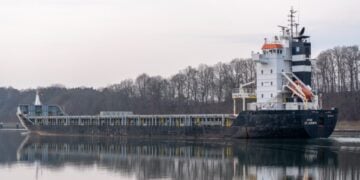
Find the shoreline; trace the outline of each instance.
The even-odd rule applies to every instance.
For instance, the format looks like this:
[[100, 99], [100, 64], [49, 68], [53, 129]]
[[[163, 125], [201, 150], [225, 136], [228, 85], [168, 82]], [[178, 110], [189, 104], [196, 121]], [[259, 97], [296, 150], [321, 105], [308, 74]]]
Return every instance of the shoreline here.
[[[360, 121], [338, 121], [336, 126], [334, 130], [334, 132], [360, 132]], [[9, 123], [5, 123], [1, 125], [0, 126], [0, 130], [27, 130], [20, 125], [20, 124]]]

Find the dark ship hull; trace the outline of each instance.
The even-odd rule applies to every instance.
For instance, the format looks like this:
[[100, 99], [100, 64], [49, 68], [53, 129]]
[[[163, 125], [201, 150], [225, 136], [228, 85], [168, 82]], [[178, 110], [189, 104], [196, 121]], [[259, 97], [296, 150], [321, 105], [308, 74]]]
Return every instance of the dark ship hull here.
[[304, 139], [309, 138], [326, 138], [331, 135], [336, 125], [337, 119], [337, 109], [332, 110], [276, 110], [246, 111], [242, 112], [233, 120], [232, 125], [228, 127], [219, 125], [205, 126], [194, 125], [180, 127], [172, 126], [133, 126], [111, 125], [108, 123], [100, 125], [35, 125], [24, 116], [20, 114], [19, 118], [23, 125], [32, 133], [43, 135], [70, 135], [93, 136], [110, 136], [148, 138], [192, 139], [218, 139], [222, 138], [226, 139], [255, 138], [300, 138]]
[[239, 114], [237, 118], [234, 122], [233, 126], [241, 128], [243, 135], [236, 137], [257, 138], [326, 138], [330, 136], [334, 130], [336, 125], [337, 119], [337, 109], [332, 110], [280, 110], [272, 111], [274, 110], [264, 111], [246, 111]]

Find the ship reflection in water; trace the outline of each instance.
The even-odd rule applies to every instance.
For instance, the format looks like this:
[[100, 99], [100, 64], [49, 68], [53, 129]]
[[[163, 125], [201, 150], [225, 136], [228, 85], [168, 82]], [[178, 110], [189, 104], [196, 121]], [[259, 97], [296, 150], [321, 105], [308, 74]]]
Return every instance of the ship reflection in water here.
[[[225, 141], [187, 141], [149, 140], [109, 138], [60, 137], [27, 136], [14, 152], [16, 159], [0, 163], [0, 176], [9, 177], [6, 173], [12, 173], [21, 178], [21, 171], [30, 171], [31, 177], [23, 175], [27, 179], [57, 179], [69, 177], [78, 177], [75, 179], [97, 179], [101, 178], [114, 179], [237, 179], [360, 179], [360, 139], [338, 138], [314, 140], [246, 140], [223, 142]], [[1, 156], [7, 156], [4, 152]], [[4, 168], [11, 169], [6, 171]]]

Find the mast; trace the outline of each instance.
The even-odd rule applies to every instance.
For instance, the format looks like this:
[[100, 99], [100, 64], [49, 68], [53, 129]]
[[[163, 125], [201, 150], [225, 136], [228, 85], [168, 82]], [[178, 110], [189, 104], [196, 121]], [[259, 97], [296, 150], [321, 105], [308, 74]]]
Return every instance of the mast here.
[[42, 104], [40, 100], [39, 91], [38, 89], [36, 92], [36, 96], [35, 100], [34, 105], [39, 106], [43, 105]]
[[293, 38], [294, 32], [294, 26], [296, 26], [294, 18], [295, 18], [295, 13], [298, 12], [294, 10], [292, 6], [291, 8], [289, 17], [290, 26], [289, 24], [290, 28], [290, 34], [291, 38]]

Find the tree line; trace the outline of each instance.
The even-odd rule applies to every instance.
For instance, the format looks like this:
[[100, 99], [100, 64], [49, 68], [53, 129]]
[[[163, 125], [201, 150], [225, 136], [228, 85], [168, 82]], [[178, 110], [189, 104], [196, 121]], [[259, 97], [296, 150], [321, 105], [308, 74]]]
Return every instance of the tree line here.
[[[66, 88], [61, 85], [55, 85], [48, 87], [40, 88], [41, 96], [45, 103], [50, 104], [59, 104], [70, 114], [96, 114], [100, 111], [117, 111], [115, 110], [130, 111], [140, 114], [191, 113], [232, 113], [232, 92], [233, 88], [247, 82], [254, 81], [256, 76], [254, 62], [249, 59], [235, 59], [227, 63], [220, 62], [212, 66], [202, 64], [195, 68], [190, 66], [180, 71], [176, 74], [168, 78], [164, 78], [160, 76], [150, 76], [146, 74], [141, 74], [135, 79], [126, 79], [117, 84], [98, 89], [86, 87], [72, 88]], [[23, 104], [33, 103], [36, 90], [30, 89], [21, 91], [13, 88], [0, 88], [0, 115], [1, 119], [8, 119], [15, 120], [16, 105]]]
[[360, 120], [360, 72], [360, 53], [359, 48], [356, 44], [352, 46], [339, 46], [322, 51], [318, 56], [316, 60], [316, 70], [314, 73], [314, 81], [317, 89], [324, 94], [323, 101], [326, 107], [339, 107], [339, 118], [342, 120]]
[[316, 83], [318, 85], [318, 89], [322, 92], [330, 93], [339, 92], [352, 92], [360, 90], [360, 54], [359, 47], [354, 45], [355, 46], [338, 46], [321, 52], [318, 56], [316, 63], [316, 70], [314, 74]]
[[[40, 89], [42, 100], [48, 104], [60, 104], [68, 114], [96, 114], [100, 111], [114, 111], [118, 110], [127, 111], [132, 111], [139, 114], [192, 113], [232, 113], [232, 90], [242, 84], [256, 80], [255, 63], [250, 59], [235, 59], [227, 63], [218, 63], [212, 66], [202, 64], [195, 68], [190, 66], [167, 78], [159, 76], [150, 76], [146, 74], [141, 74], [137, 78], [124, 80], [117, 84], [98, 89], [88, 87], [70, 88], [66, 88], [61, 85], [55, 85]], [[343, 46], [326, 50], [320, 53], [314, 64], [313, 79], [315, 87], [323, 94], [323, 99], [325, 108], [336, 107], [340, 108], [340, 119], [345, 120], [360, 120], [360, 116], [358, 112], [360, 99], [360, 84], [359, 79], [360, 61], [359, 50], [358, 46]], [[10, 120], [15, 121], [16, 108], [18, 104], [26, 103], [33, 103], [35, 95], [35, 89], [19, 90], [12, 88], [0, 88], [0, 121]]]

